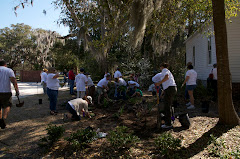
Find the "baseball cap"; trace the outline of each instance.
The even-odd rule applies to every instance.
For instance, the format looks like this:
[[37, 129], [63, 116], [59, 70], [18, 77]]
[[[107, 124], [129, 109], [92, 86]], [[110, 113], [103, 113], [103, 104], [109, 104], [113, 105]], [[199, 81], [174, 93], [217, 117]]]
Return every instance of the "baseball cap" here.
[[87, 96], [87, 98], [92, 105], [92, 97], [91, 96]]

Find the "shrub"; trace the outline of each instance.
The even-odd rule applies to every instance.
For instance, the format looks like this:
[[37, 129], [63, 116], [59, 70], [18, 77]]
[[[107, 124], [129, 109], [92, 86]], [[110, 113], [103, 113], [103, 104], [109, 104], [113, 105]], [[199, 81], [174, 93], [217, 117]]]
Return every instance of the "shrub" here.
[[176, 153], [173, 153], [181, 147], [181, 140], [177, 138], [175, 138], [169, 133], [164, 133], [160, 135], [154, 139], [155, 141], [155, 145], [158, 150], [160, 150], [160, 153], [164, 156], [168, 158], [176, 158], [178, 157]]
[[221, 159], [224, 155], [225, 156], [224, 152], [221, 151], [225, 149], [225, 143], [223, 139], [217, 139], [217, 137], [216, 137], [212, 134], [210, 134], [210, 139], [209, 141], [211, 145], [209, 149], [209, 152], [210, 156], [217, 157], [221, 157]]
[[121, 126], [117, 127], [115, 131], [110, 131], [108, 137], [107, 135], [107, 140], [110, 142], [111, 146], [115, 149], [130, 148], [132, 146], [138, 141], [139, 141], [139, 138], [138, 137], [133, 135], [126, 126]]
[[49, 125], [48, 125], [47, 129], [46, 127], [47, 133], [48, 136], [46, 137], [44, 137], [41, 139], [40, 140], [39, 146], [41, 147], [45, 147], [48, 148], [52, 147], [52, 145], [56, 142], [62, 137], [64, 132], [65, 132], [65, 128], [64, 130], [63, 126], [59, 126], [53, 125], [55, 126]]
[[77, 130], [77, 132], [71, 134], [70, 137], [66, 138], [66, 139], [72, 147], [74, 150], [83, 149], [87, 147], [89, 143], [91, 143], [94, 139], [96, 135], [96, 132], [91, 129], [92, 128], [89, 128], [85, 129]]

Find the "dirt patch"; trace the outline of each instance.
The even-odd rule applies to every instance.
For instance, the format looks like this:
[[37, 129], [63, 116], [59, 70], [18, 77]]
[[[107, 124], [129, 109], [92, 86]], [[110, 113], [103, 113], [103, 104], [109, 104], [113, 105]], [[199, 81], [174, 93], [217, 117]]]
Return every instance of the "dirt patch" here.
[[[85, 118], [78, 122], [70, 122], [64, 123], [62, 119], [65, 112], [65, 105], [68, 100], [75, 98], [75, 96], [71, 96], [68, 91], [59, 91], [58, 106], [59, 114], [55, 116], [49, 115], [49, 102], [46, 95], [31, 96], [24, 98], [25, 103], [24, 107], [20, 108], [15, 107], [15, 102], [9, 115], [7, 122], [7, 128], [3, 130], [0, 130], [0, 157], [5, 158], [39, 158], [43, 156], [46, 158], [55, 158], [59, 157], [74, 158], [160, 158], [159, 157], [154, 144], [154, 138], [165, 131], [156, 129], [156, 125], [157, 107], [155, 106], [143, 116], [136, 114], [136, 112], [129, 108], [132, 106], [122, 102], [113, 104], [107, 108], [92, 106], [92, 111], [96, 116], [91, 119]], [[240, 126], [232, 127], [221, 126], [217, 125], [218, 120], [217, 115], [217, 107], [216, 103], [211, 103], [210, 112], [206, 114], [202, 113], [198, 102], [196, 110], [187, 111], [185, 108], [184, 103], [180, 103], [180, 107], [188, 113], [192, 124], [189, 129], [182, 128], [177, 118], [174, 123], [174, 128], [168, 131], [175, 137], [182, 139], [182, 148], [179, 150], [180, 154], [180, 158], [209, 158], [209, 144], [210, 134], [212, 134], [218, 138], [224, 139], [226, 148], [229, 152], [236, 149], [240, 142]], [[103, 132], [109, 132], [109, 131], [120, 125], [124, 125], [134, 131], [134, 135], [137, 135], [140, 139], [136, 146], [129, 149], [118, 151], [113, 150], [105, 138], [96, 140], [90, 144], [90, 147], [82, 151], [74, 152], [68, 149], [67, 144], [64, 138], [79, 129], [91, 126], [95, 131], [98, 127]], [[46, 135], [46, 128], [48, 124], [63, 125], [66, 131], [63, 138], [55, 144], [51, 151], [47, 154], [43, 154], [41, 149], [38, 146], [39, 140]], [[143, 97], [146, 101], [146, 103], [153, 103], [156, 99], [145, 92]], [[124, 111], [118, 118], [114, 114], [124, 105]], [[38, 100], [39, 98], [43, 99], [43, 104], [38, 104]]]

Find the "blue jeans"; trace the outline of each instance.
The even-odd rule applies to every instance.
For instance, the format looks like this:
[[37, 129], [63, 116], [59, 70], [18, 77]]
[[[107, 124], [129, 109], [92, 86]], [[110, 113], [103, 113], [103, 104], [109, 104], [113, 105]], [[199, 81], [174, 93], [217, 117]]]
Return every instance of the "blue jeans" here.
[[66, 108], [72, 115], [72, 119], [76, 121], [79, 121], [81, 118], [81, 116], [76, 114], [78, 113], [71, 107], [69, 103], [66, 104]]
[[73, 90], [74, 86], [74, 80], [69, 80], [70, 86], [70, 94], [74, 94]]
[[47, 94], [49, 98], [50, 102], [50, 110], [52, 111], [56, 111], [57, 100], [58, 94], [58, 90], [54, 90], [47, 88]]

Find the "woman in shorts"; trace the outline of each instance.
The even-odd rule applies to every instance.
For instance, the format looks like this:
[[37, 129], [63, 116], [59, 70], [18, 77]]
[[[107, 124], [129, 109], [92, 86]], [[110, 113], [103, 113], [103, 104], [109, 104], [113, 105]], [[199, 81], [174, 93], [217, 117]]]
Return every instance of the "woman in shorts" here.
[[188, 65], [187, 69], [189, 70], [186, 72], [186, 76], [184, 81], [182, 85], [182, 88], [186, 83], [186, 89], [188, 93], [190, 98], [190, 102], [186, 104], [188, 106], [187, 109], [195, 109], [194, 102], [193, 90], [196, 88], [197, 72], [194, 70], [192, 65]]

